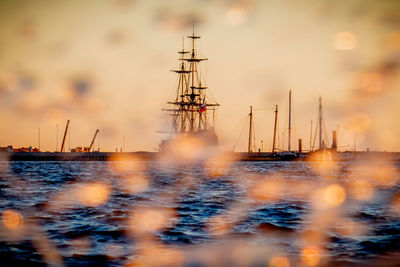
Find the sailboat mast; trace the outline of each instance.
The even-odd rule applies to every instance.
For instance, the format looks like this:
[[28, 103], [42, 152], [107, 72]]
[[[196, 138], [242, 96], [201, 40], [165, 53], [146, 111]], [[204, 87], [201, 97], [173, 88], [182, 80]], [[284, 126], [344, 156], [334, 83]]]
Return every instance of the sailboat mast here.
[[40, 151], [40, 128], [38, 128], [38, 148]]
[[313, 120], [311, 120], [310, 133], [310, 141], [309, 150], [312, 151], [312, 138], [313, 124]]
[[276, 105], [275, 108], [275, 116], [274, 129], [273, 142], [272, 153], [274, 153], [275, 152], [276, 142], [277, 125], [278, 111], [278, 105]]
[[249, 132], [248, 149], [248, 153], [251, 153], [252, 151], [252, 131], [253, 125], [252, 127], [253, 121], [253, 117], [252, 106], [250, 106], [250, 113], [249, 115], [250, 119], [249, 128]]
[[319, 150], [322, 150], [323, 149], [322, 142], [322, 99], [323, 98], [319, 97]]
[[292, 131], [291, 124], [291, 110], [292, 94], [292, 90], [290, 90], [289, 93], [289, 118], [288, 139], [288, 151], [291, 151], [291, 129]]

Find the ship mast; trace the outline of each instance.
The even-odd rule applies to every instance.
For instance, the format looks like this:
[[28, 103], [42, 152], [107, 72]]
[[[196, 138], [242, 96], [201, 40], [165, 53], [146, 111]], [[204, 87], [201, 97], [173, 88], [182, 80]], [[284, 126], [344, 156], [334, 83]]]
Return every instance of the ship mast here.
[[[192, 45], [191, 58], [192, 60], [190, 61], [191, 67], [190, 65], [191, 75], [191, 94], [190, 96], [192, 101], [194, 101], [196, 95], [194, 89], [195, 89], [194, 82], [195, 72], [195, 68], [194, 59], [196, 58], [195, 49], [195, 39], [201, 38], [199, 36], [195, 36], [194, 31], [194, 22], [193, 24], [193, 32], [192, 36], [189, 36], [187, 37], [192, 39]], [[194, 131], [194, 107], [195, 106], [191, 105], [191, 115], [190, 132], [193, 133]]]

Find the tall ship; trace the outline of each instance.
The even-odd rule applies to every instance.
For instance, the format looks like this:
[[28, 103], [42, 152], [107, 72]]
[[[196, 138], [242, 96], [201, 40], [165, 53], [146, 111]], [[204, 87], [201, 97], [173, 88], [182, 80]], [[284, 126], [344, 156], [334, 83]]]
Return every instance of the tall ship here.
[[[185, 50], [184, 39], [182, 43], [182, 49], [178, 51], [179, 57], [179, 64], [178, 68], [173, 70], [178, 76], [178, 85], [175, 91], [174, 98], [167, 102], [168, 108], [163, 109], [172, 117], [170, 128], [167, 132], [175, 136], [188, 136], [202, 138], [209, 145], [216, 145], [218, 141], [215, 131], [215, 118], [217, 107], [220, 105], [214, 101], [211, 97], [207, 95], [207, 88], [201, 69], [201, 63], [209, 59], [201, 56], [196, 48], [196, 41], [201, 38], [194, 33], [194, 26], [193, 28], [193, 34], [186, 37], [190, 40], [191, 46], [190, 50]], [[161, 141], [160, 148], [161, 151], [166, 146], [171, 139]]]

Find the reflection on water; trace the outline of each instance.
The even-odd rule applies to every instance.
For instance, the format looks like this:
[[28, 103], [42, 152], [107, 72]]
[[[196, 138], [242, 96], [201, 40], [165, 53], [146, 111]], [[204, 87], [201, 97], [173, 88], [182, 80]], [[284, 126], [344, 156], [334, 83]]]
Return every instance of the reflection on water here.
[[0, 205], [1, 209], [0, 244], [0, 256], [5, 265], [32, 264], [62, 266], [90, 265], [143, 266], [308, 266], [343, 264], [397, 264], [400, 258], [399, 166], [387, 164], [374, 166], [357, 162], [340, 162], [328, 165], [316, 162], [243, 162], [191, 164], [168, 164], [136, 161], [121, 162], [0, 162]]

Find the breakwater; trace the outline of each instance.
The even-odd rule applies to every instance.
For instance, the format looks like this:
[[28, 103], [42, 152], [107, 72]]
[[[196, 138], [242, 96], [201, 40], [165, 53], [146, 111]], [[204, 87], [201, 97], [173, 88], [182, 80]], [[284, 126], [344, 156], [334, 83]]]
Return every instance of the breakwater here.
[[[159, 152], [150, 152], [140, 151], [138, 152], [55, 152], [4, 152], [0, 153], [0, 160], [21, 161], [114, 161], [131, 159], [147, 161], [157, 160], [161, 153]], [[301, 153], [301, 154], [292, 152], [288, 153], [272, 153], [268, 152], [260, 153], [229, 152], [232, 156], [234, 158], [240, 161], [289, 161], [293, 160], [308, 161], [340, 161], [359, 160], [375, 158], [376, 159], [390, 159], [394, 161], [400, 161], [400, 152], [360, 152], [348, 151], [344, 152], [326, 151], [316, 151], [318, 152], [306, 153]]]

